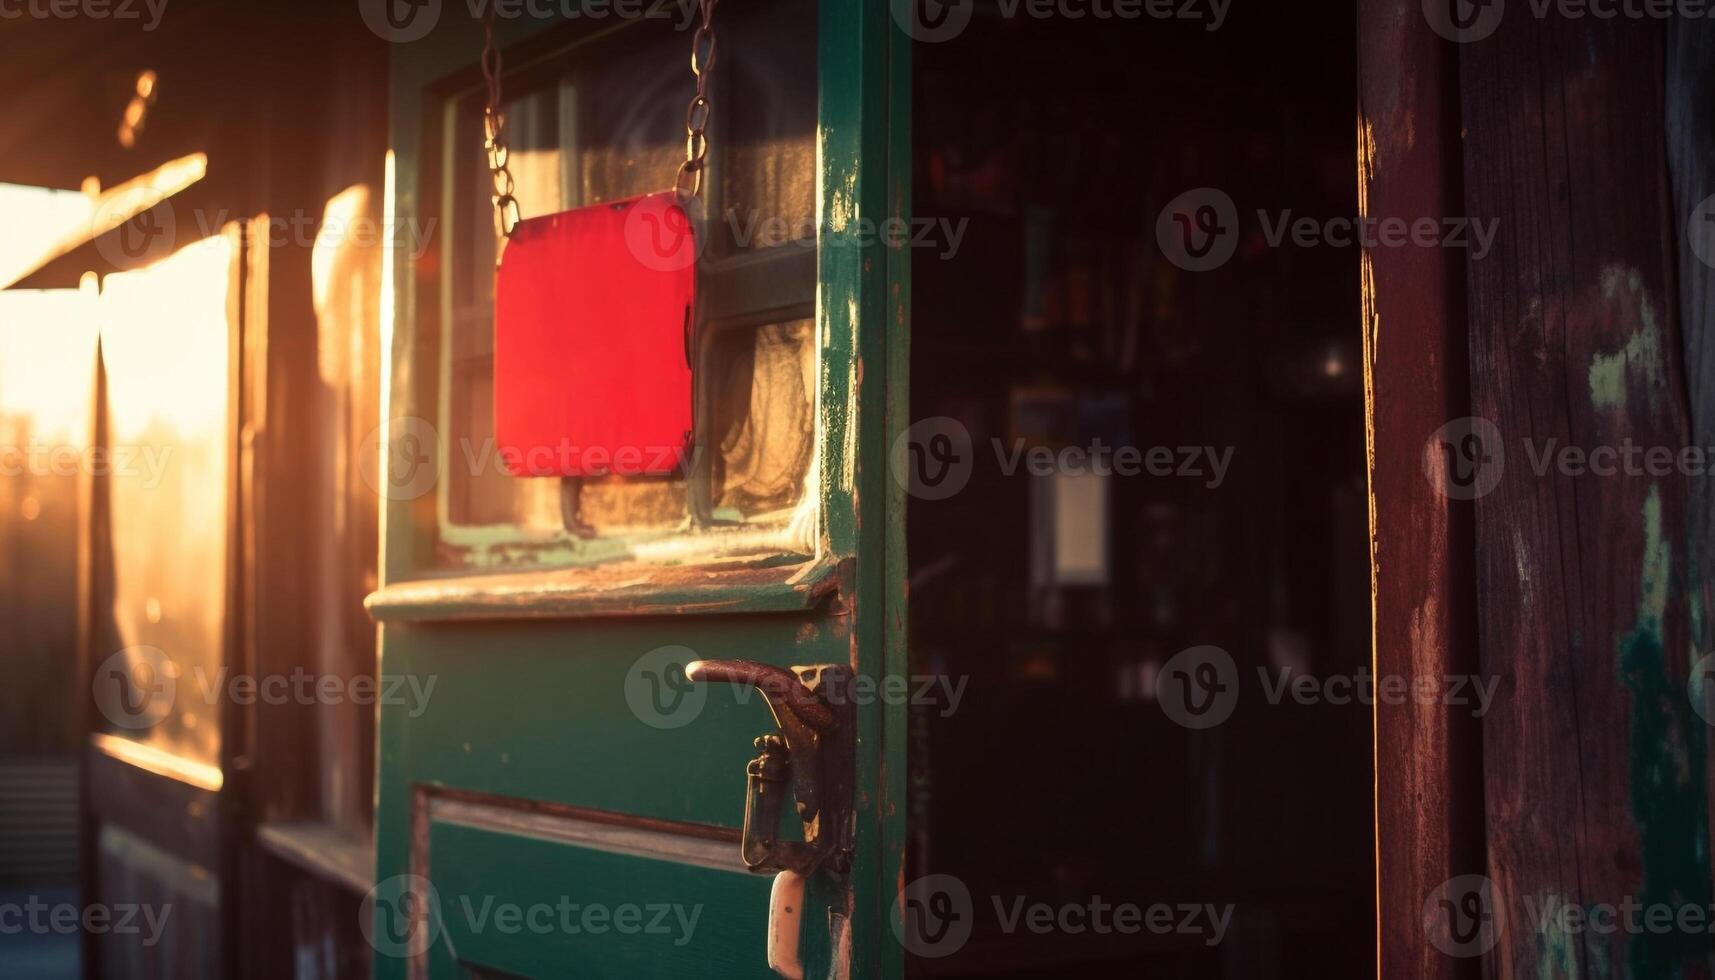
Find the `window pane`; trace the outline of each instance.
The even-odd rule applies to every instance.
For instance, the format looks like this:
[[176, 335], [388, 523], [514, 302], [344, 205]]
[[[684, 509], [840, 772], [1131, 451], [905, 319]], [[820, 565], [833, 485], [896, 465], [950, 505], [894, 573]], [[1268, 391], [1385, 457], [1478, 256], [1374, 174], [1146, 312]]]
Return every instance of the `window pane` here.
[[0, 290], [0, 552], [12, 557], [0, 566], [0, 622], [4, 624], [8, 682], [0, 686], [0, 753], [44, 755], [68, 753], [83, 737], [77, 721], [83, 702], [72, 703], [77, 662], [78, 529], [80, 520], [79, 483], [97, 462], [90, 450], [95, 370], [95, 294], [77, 290]]
[[[761, 257], [815, 248], [815, 6], [791, 0], [774, 0], [722, 13], [710, 135], [710, 175], [704, 186], [706, 249], [699, 267], [699, 292], [722, 295], [722, 318], [755, 324], [764, 310], [789, 308], [787, 283], [806, 296], [813, 294], [814, 262], [799, 263], [788, 274], [757, 276], [740, 292], [725, 284], [726, 264], [749, 252]], [[689, 35], [645, 22], [508, 77], [506, 108], [511, 167], [522, 216], [528, 217], [668, 189], [684, 153], [684, 114], [694, 84], [687, 67]], [[723, 522], [783, 519], [801, 499], [813, 444], [815, 327], [806, 318], [747, 330], [703, 330], [705, 379], [702, 472], [692, 477], [608, 477], [578, 482], [576, 513], [598, 535], [683, 529], [695, 510]], [[447, 253], [454, 267], [446, 270], [448, 470], [447, 517], [454, 528], [508, 525], [539, 542], [564, 540], [566, 491], [555, 478], [511, 478], [500, 464], [493, 429], [493, 269], [502, 244], [483, 144], [483, 92], [477, 89], [455, 99], [447, 134], [452, 167], [445, 205]], [[693, 492], [706, 504], [692, 507]]]
[[800, 499], [813, 458], [816, 354], [814, 320], [807, 318], [747, 330], [730, 331], [714, 343], [715, 431], [719, 440], [711, 486], [717, 519], [755, 519], [790, 511]]
[[[219, 765], [218, 698], [206, 696], [220, 685], [227, 603], [229, 495], [232, 474], [229, 421], [230, 388], [228, 299], [236, 247], [228, 238], [216, 237], [191, 245], [149, 268], [107, 276], [100, 298], [101, 339], [114, 467], [109, 484], [109, 540], [97, 543], [110, 551], [111, 595], [99, 606], [111, 614], [109, 649], [95, 651], [101, 656], [124, 654], [128, 689], [119, 716], [107, 711], [110, 730], [196, 762]], [[125, 708], [146, 706], [141, 714], [124, 714]]]

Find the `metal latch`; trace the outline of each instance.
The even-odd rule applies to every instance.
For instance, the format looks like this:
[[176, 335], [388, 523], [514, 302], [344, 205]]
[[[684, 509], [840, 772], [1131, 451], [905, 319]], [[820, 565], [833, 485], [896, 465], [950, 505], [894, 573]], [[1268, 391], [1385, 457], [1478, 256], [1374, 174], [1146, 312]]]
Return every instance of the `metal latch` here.
[[[779, 730], [757, 737], [753, 743], [759, 754], [746, 766], [746, 796], [740, 855], [748, 869], [761, 874], [788, 870], [806, 876], [819, 869], [841, 876], [850, 870], [852, 849], [853, 707], [845, 694], [852, 672], [845, 665], [823, 664], [786, 669], [749, 660], [698, 660], [685, 665], [688, 680], [749, 685], [764, 694]], [[789, 789], [796, 799], [796, 812], [803, 828], [803, 841], [780, 839], [780, 820]]]

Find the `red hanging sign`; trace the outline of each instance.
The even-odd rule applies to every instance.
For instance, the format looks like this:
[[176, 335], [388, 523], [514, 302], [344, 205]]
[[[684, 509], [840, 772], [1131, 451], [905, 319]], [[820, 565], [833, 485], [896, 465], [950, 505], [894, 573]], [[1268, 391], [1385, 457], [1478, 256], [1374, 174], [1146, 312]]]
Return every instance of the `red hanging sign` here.
[[689, 219], [672, 190], [523, 220], [505, 243], [495, 280], [494, 399], [496, 444], [507, 471], [516, 476], [664, 475], [678, 470], [692, 436], [692, 376], [689, 360], [695, 296], [696, 244]]

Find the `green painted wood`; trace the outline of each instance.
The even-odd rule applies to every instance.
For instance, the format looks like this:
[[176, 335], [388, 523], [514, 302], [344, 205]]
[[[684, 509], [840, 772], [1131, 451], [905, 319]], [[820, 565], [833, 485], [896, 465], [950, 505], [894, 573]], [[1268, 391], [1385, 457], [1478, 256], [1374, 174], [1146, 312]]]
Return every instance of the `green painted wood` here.
[[450, 975], [459, 966], [475, 966], [519, 976], [628, 980], [648, 976], [763, 978], [776, 976], [755, 958], [766, 937], [770, 880], [765, 877], [613, 854], [489, 830], [437, 824], [430, 831], [432, 851], [443, 857], [432, 870], [444, 939], [438, 937], [431, 951], [432, 972]]
[[[904, 428], [902, 413], [907, 384], [908, 255], [900, 248], [846, 246], [820, 251], [821, 311], [826, 346], [847, 355], [824, 360], [823, 390], [828, 447], [854, 445], [851, 456], [828, 452], [824, 470], [829, 542], [834, 553], [855, 555], [854, 669], [869, 676], [905, 675], [904, 625], [905, 577], [904, 496], [886, 469], [891, 437]], [[909, 218], [909, 45], [888, 15], [889, 5], [858, 0], [826, 0], [821, 9], [820, 91], [821, 233], [825, 240], [896, 217]], [[816, 890], [831, 907], [850, 900], [851, 976], [877, 977], [902, 975], [903, 953], [887, 920], [903, 866], [906, 710], [863, 706], [858, 711], [857, 852], [849, 897]]]
[[808, 610], [827, 598], [836, 588], [836, 566], [830, 562], [801, 562], [760, 568], [729, 569], [683, 568], [664, 570], [656, 566], [626, 565], [615, 568], [439, 578], [398, 583], [371, 595], [364, 605], [377, 620], [412, 622], [788, 612]]
[[[431, 498], [389, 502], [385, 519], [383, 587], [370, 605], [381, 614], [383, 703], [378, 740], [377, 879], [383, 892], [402, 874], [426, 875], [443, 904], [464, 894], [522, 905], [575, 901], [620, 904], [643, 892], [705, 904], [704, 921], [684, 948], [652, 948], [622, 936], [511, 935], [456, 922], [422, 961], [430, 977], [459, 975], [448, 942], [464, 960], [523, 975], [766, 977], [763, 940], [769, 879], [501, 831], [439, 824], [428, 817], [434, 799], [474, 798], [505, 811], [592, 812], [638, 825], [671, 820], [730, 837], [742, 820], [744, 770], [753, 737], [773, 727], [760, 698], [723, 688], [708, 688], [699, 707], [663, 715], [637, 706], [638, 660], [663, 647], [688, 647], [696, 657], [757, 659], [778, 665], [844, 662], [869, 675], [904, 674], [904, 494], [886, 471], [887, 447], [905, 424], [907, 257], [901, 249], [847, 243], [819, 250], [817, 314], [822, 341], [819, 452], [821, 511], [814, 596], [797, 582], [698, 582], [669, 572], [639, 595], [552, 578], [569, 572], [467, 578], [439, 591], [429, 574], [436, 521]], [[909, 51], [881, 3], [821, 0], [819, 11], [819, 222], [822, 239], [909, 212]], [[904, 960], [887, 920], [903, 865], [906, 708], [869, 703], [858, 709], [856, 861], [846, 880], [817, 876], [805, 907], [803, 945], [808, 976], [828, 976], [839, 958], [853, 977], [900, 977]], [[392, 201], [396, 221], [407, 221], [423, 201], [424, 124], [443, 78], [471, 69], [476, 25], [445, 24], [427, 38], [395, 50]], [[419, 334], [412, 266], [395, 262], [387, 418], [432, 412], [434, 339]], [[401, 980], [412, 972], [410, 958], [377, 953], [378, 980]], [[527, 39], [531, 24], [501, 23], [502, 41]]]

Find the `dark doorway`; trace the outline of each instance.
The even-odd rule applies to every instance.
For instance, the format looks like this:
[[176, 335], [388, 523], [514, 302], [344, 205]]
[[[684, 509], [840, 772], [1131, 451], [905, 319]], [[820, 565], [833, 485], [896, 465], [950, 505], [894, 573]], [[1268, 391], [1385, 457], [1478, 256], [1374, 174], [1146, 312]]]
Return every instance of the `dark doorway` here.
[[[915, 45], [915, 213], [926, 244], [913, 249], [912, 448], [918, 452], [909, 517], [912, 671], [946, 679], [914, 702], [911, 880], [947, 875], [906, 894], [911, 970], [920, 975], [1315, 978], [1373, 976], [1375, 955], [1368, 563], [1358, 249], [1348, 230], [1356, 213], [1355, 14], [1348, 4], [1231, 7], [1222, 18], [1031, 17], [1028, 6], [980, 3], [956, 38]], [[915, 915], [938, 927], [911, 936]]]

